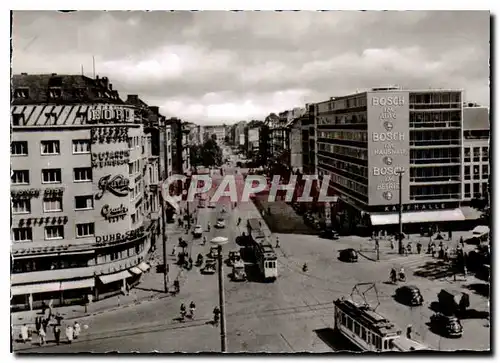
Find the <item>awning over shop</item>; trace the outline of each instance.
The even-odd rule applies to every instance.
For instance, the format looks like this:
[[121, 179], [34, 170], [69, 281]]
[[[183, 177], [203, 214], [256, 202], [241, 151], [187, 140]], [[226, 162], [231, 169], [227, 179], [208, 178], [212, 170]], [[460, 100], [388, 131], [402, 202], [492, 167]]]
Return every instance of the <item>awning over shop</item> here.
[[107, 275], [103, 275], [99, 276], [99, 280], [104, 284], [108, 284], [112, 282], [125, 279], [132, 276], [132, 275], [129, 271], [125, 270], [114, 274]]
[[483, 214], [479, 211], [471, 207], [467, 206], [463, 206], [460, 208], [465, 217], [466, 220], [474, 220], [481, 219], [482, 215]]
[[144, 272], [148, 271], [150, 269], [150, 265], [149, 264], [145, 262], [141, 262], [137, 267], [140, 269]]
[[12, 296], [48, 292], [59, 291], [61, 287], [61, 282], [50, 282], [48, 283], [41, 283], [25, 285], [17, 285], [11, 286], [11, 292]]
[[88, 278], [86, 279], [77, 280], [63, 281], [61, 283], [61, 290], [65, 290], [78, 289], [94, 287], [95, 285], [95, 279], [93, 278]]
[[[463, 221], [465, 218], [461, 210], [459, 208], [451, 210], [422, 211], [414, 212], [402, 212], [402, 222], [405, 223], [446, 222], [451, 221]], [[374, 226], [398, 224], [399, 222], [399, 217], [398, 213], [374, 213], [370, 214], [371, 224]]]
[[136, 266], [131, 268], [130, 267], [129, 271], [136, 275], [139, 275], [143, 273], [143, 271], [139, 268]]

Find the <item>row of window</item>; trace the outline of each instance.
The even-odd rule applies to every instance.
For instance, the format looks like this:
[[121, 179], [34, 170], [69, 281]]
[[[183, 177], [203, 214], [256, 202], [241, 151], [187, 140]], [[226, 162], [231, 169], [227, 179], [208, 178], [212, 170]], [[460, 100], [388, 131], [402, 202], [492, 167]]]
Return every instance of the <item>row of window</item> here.
[[325, 151], [330, 153], [343, 155], [354, 158], [364, 160], [368, 160], [368, 153], [367, 149], [363, 149], [351, 146], [341, 146], [318, 142], [318, 151]]
[[[43, 212], [59, 212], [63, 211], [63, 197], [47, 197], [43, 199]], [[22, 214], [31, 213], [31, 199], [17, 199], [12, 201], [12, 214]], [[94, 200], [92, 195], [87, 195], [85, 196], [75, 196], [74, 210], [89, 210], [94, 208]]]
[[[60, 140], [45, 140], [40, 142], [40, 155], [61, 155]], [[72, 150], [73, 154], [83, 154], [90, 153], [90, 140], [84, 139], [78, 140], [72, 140]], [[11, 143], [11, 155], [16, 156], [26, 156], [29, 154], [28, 149], [28, 141], [15, 141]]]
[[456, 103], [461, 104], [462, 102], [461, 96], [461, 92], [427, 92], [423, 93], [410, 93], [410, 104], [443, 104]]
[[437, 185], [435, 184], [433, 185], [421, 185], [417, 186], [413, 185], [410, 186], [410, 200], [436, 200], [457, 199], [461, 199], [460, 192], [460, 184], [441, 184]]
[[[43, 184], [47, 184], [62, 183], [62, 173], [61, 169], [42, 169], [42, 175], [41, 179]], [[30, 170], [13, 170], [11, 176], [11, 183], [14, 185], [23, 185], [30, 184]], [[92, 168], [84, 167], [82, 168], [73, 168], [73, 182], [92, 182]]]
[[[479, 166], [474, 166], [473, 169], [473, 179], [475, 180], [484, 179], [488, 179], [489, 175], [489, 166], [490, 165], [486, 164], [485, 165], [481, 165], [481, 170]], [[471, 178], [471, 166], [469, 165], [465, 165], [464, 168], [464, 180], [470, 180]]]
[[136, 136], [132, 137], [129, 137], [128, 140], [128, 145], [129, 149], [136, 148], [140, 147], [140, 146], [144, 145], [144, 136]]
[[351, 131], [338, 130], [334, 131], [319, 131], [319, 138], [323, 138], [334, 139], [354, 141], [363, 142], [367, 142], [367, 131]]
[[460, 148], [431, 148], [429, 149], [410, 149], [410, 163], [418, 164], [445, 163], [460, 163]]
[[[13, 242], [31, 242], [33, 239], [32, 227], [22, 227], [20, 228], [13, 228]], [[90, 223], [81, 223], [75, 225], [76, 235], [77, 238], [82, 238], [93, 237], [95, 234], [94, 223], [92, 222]], [[45, 226], [45, 239], [49, 240], [56, 239], [64, 239], [64, 226], [60, 225], [56, 226]]]
[[384, 349], [386, 350], [390, 349], [391, 345], [390, 343], [391, 339], [383, 339], [378, 335], [367, 329], [363, 326], [359, 324], [346, 314], [340, 310], [336, 310], [337, 317], [336, 322], [339, 323], [345, 327], [367, 343], [374, 346], [377, 350], [382, 350], [382, 341], [384, 342]]
[[129, 168], [129, 175], [134, 175], [140, 172], [141, 170], [141, 164], [140, 159], [138, 159], [128, 164]]
[[367, 124], [367, 112], [358, 112], [356, 113], [348, 113], [340, 115], [327, 115], [317, 116], [317, 125], [326, 125], [335, 124], [339, 125], [350, 124]]
[[367, 105], [367, 102], [366, 95], [363, 95], [363, 96], [348, 98], [337, 100], [332, 100], [327, 104], [328, 110], [328, 111], [344, 109], [351, 108], [359, 107], [363, 107]]
[[134, 188], [129, 192], [130, 196], [130, 200], [132, 201], [141, 194], [141, 193], [143, 181], [142, 179], [136, 183]]
[[460, 180], [460, 166], [459, 165], [455, 166], [448, 166], [430, 167], [426, 167], [410, 168], [410, 181], [420, 182], [424, 182], [429, 181], [429, 182], [438, 181], [447, 181]]
[[490, 147], [487, 146], [483, 147], [472, 147], [474, 148], [466, 147], [464, 149], [464, 161], [467, 162], [471, 162], [471, 155], [473, 155], [472, 161], [477, 162], [481, 161], [480, 158], [483, 161], [488, 161], [489, 159], [489, 148]]
[[473, 183], [473, 192], [471, 195], [471, 184], [469, 183], [465, 183], [464, 186], [464, 196], [465, 198], [469, 198], [476, 197], [478, 194], [484, 197], [488, 195], [488, 185], [487, 181], [482, 183]]
[[344, 170], [350, 173], [366, 178], [368, 178], [368, 168], [360, 165], [339, 160], [326, 156], [319, 156], [317, 160], [321, 160], [323, 164], [329, 165], [334, 168], [341, 170]]
[[368, 194], [368, 190], [367, 186], [352, 180], [340, 175], [338, 175], [329, 171], [327, 172], [330, 176], [330, 181], [345, 187], [358, 193], [367, 196]]

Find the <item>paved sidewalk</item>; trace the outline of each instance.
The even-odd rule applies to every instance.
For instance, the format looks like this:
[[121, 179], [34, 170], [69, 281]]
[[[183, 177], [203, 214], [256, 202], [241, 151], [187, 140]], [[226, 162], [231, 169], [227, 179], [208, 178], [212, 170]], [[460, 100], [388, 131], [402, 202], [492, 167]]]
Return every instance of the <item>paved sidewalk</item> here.
[[[83, 317], [99, 315], [108, 312], [140, 304], [143, 302], [165, 298], [170, 296], [170, 293], [165, 293], [163, 289], [163, 273], [156, 273], [156, 266], [164, 264], [162, 254], [163, 244], [160, 236], [157, 240], [156, 244], [157, 248], [149, 257], [148, 261], [152, 268], [141, 277], [141, 282], [132, 289], [128, 295], [117, 295], [94, 302], [86, 308], [81, 305], [73, 305], [53, 308], [53, 313], [60, 313], [66, 320], [75, 320]], [[172, 223], [173, 224], [166, 224], [167, 244], [167, 262], [169, 265], [169, 290], [173, 285], [173, 281], [178, 278], [182, 287], [185, 281], [186, 275], [185, 271], [176, 264], [176, 255], [171, 255], [172, 250], [178, 243], [178, 238], [182, 236], [186, 240], [191, 238], [185, 234], [185, 230]], [[31, 311], [23, 311], [11, 313], [11, 326], [19, 326], [27, 323], [29, 327], [34, 324], [35, 317], [42, 312], [40, 309]]]

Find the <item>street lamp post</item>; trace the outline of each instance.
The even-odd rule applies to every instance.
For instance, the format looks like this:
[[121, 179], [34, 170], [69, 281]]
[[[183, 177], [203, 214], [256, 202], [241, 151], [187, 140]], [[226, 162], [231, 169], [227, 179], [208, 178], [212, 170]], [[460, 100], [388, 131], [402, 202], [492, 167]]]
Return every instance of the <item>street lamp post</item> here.
[[402, 179], [404, 172], [404, 170], [398, 170], [397, 173], [399, 177], [399, 237], [398, 235], [399, 240], [398, 244], [399, 254], [404, 254], [403, 243], [403, 233], [402, 212], [402, 208], [403, 210], [402, 201]]
[[224, 288], [223, 267], [222, 246], [228, 242], [228, 239], [224, 237], [216, 237], [210, 242], [218, 247], [218, 274], [219, 296], [219, 307], [221, 316], [220, 321], [220, 328], [221, 348], [221, 352], [224, 353], [227, 351], [227, 339], [226, 335], [225, 314]]

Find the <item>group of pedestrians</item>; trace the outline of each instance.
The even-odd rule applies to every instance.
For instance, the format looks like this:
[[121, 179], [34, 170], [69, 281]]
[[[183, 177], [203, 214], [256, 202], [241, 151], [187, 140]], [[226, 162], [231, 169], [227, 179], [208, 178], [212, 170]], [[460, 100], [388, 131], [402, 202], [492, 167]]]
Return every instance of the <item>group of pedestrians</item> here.
[[[40, 346], [47, 344], [47, 337], [52, 316], [50, 311], [48, 317], [43, 317], [39, 316], [35, 318], [35, 329], [33, 330], [28, 327], [28, 324], [22, 324], [20, 336], [22, 343], [26, 343], [33, 340], [33, 334], [36, 333], [38, 337]], [[70, 324], [66, 325], [65, 332], [66, 340], [70, 345], [74, 339], [78, 339], [81, 332], [81, 326], [77, 321], [72, 325]], [[54, 317], [56, 321], [52, 324], [52, 328], [54, 340], [58, 346], [61, 342], [61, 338], [62, 326], [61, 322], [63, 319], [61, 315], [57, 314]]]

